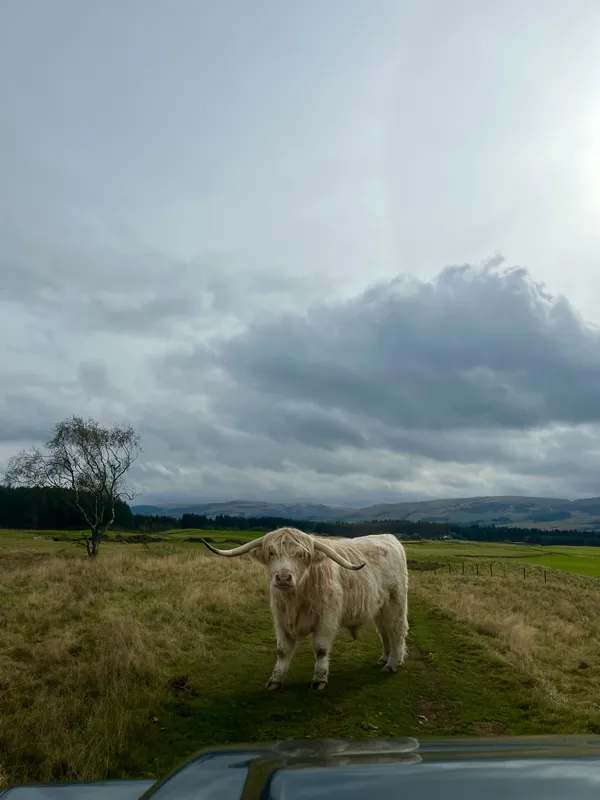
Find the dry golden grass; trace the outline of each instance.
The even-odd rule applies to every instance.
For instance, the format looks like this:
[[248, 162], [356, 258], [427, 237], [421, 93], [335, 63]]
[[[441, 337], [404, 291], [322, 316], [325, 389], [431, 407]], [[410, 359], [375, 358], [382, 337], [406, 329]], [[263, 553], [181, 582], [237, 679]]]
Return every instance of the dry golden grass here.
[[485, 640], [486, 646], [491, 653], [524, 673], [533, 681], [546, 703], [558, 709], [568, 709], [572, 715], [598, 719], [600, 706], [600, 580], [553, 571], [547, 585], [541, 580], [524, 580], [518, 573], [510, 573], [505, 577], [465, 577], [458, 575], [433, 575], [429, 573], [411, 573], [412, 588], [415, 595], [450, 618], [467, 623]]
[[[252, 606], [265, 606], [265, 583], [260, 567], [246, 558], [227, 563], [192, 550], [163, 555], [127, 551], [106, 552], [94, 562], [77, 554], [70, 557], [3, 552], [0, 564], [0, 778], [1, 784], [42, 780], [96, 779], [109, 775], [115, 754], [130, 746], [134, 731], [152, 720], [155, 706], [165, 694], [169, 681], [201, 664], [209, 666], [226, 644], [218, 619], [226, 620], [229, 627], [245, 617]], [[243, 582], [245, 593], [231, 589]]]
[[[249, 558], [219, 559], [201, 550], [158, 545], [154, 548], [107, 546], [96, 561], [90, 561], [80, 549], [46, 541], [6, 536], [0, 546], [0, 787], [33, 781], [98, 780], [107, 777], [158, 777], [197, 747], [209, 743], [323, 736], [346, 739], [364, 735], [363, 723], [375, 714], [383, 735], [420, 735], [420, 715], [430, 715], [433, 733], [473, 733], [492, 720], [511, 731], [574, 730], [599, 717], [600, 663], [600, 580], [551, 572], [548, 586], [515, 573], [482, 577], [411, 572], [409, 660], [393, 685], [378, 668], [379, 644], [374, 634], [365, 632], [358, 642], [340, 635], [334, 653], [332, 683], [324, 697], [306, 695], [314, 658], [307, 644], [284, 696], [276, 697], [262, 690], [275, 656], [264, 569]], [[519, 708], [537, 692], [541, 702], [528, 722]], [[175, 691], [173, 680], [187, 675], [191, 693]], [[507, 681], [500, 687], [491, 686], [494, 674]]]

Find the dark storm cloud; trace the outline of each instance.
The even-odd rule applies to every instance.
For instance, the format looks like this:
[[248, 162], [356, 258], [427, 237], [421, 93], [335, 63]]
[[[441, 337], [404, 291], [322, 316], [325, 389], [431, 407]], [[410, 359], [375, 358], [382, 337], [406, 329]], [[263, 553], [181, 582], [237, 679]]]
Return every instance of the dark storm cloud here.
[[155, 370], [161, 386], [186, 393], [188, 409], [201, 402], [204, 412], [201, 423], [192, 412], [180, 414], [161, 430], [166, 440], [177, 434], [183, 460], [214, 464], [212, 471], [202, 473], [202, 484], [224, 497], [228, 482], [266, 495], [287, 490], [288, 496], [328, 494], [329, 503], [357, 494], [375, 500], [392, 496], [400, 485], [407, 496], [419, 496], [427, 485], [429, 496], [461, 496], [503, 492], [571, 495], [593, 492], [589, 475], [599, 457], [597, 422], [600, 414], [600, 355], [598, 331], [581, 320], [565, 299], [552, 297], [522, 269], [505, 269], [497, 260], [482, 267], [448, 267], [432, 281], [397, 280], [376, 286], [350, 300], [313, 306], [305, 313], [275, 313], [246, 325], [242, 333], [160, 359]]
[[[521, 269], [502, 269], [493, 263], [482, 268], [448, 267], [432, 282], [407, 282], [400, 280], [379, 286], [348, 302], [312, 308], [306, 316], [281, 316], [255, 324], [242, 334], [222, 343], [214, 359], [243, 390], [225, 399], [225, 410], [238, 403], [240, 416], [244, 418], [244, 389], [265, 397], [265, 428], [273, 416], [266, 411], [276, 403], [294, 417], [293, 407], [303, 403], [345, 416], [360, 430], [375, 422], [393, 429], [426, 429], [433, 431], [473, 428], [529, 429], [555, 422], [575, 424], [600, 421], [600, 334], [581, 320], [564, 298], [553, 299]], [[206, 362], [205, 351], [188, 358], [189, 370]]]
[[[397, 280], [376, 286], [351, 299], [309, 306], [288, 294], [290, 285], [246, 276], [234, 285], [230, 273], [205, 272], [198, 303], [207, 311], [198, 318], [182, 311], [183, 336], [175, 336], [172, 348], [167, 338], [146, 339], [146, 327], [136, 323], [117, 337], [104, 316], [106, 340], [87, 335], [94, 348], [80, 347], [78, 358], [65, 359], [64, 371], [55, 363], [53, 376], [5, 370], [0, 447], [4, 460], [15, 449], [12, 443], [45, 441], [55, 422], [73, 413], [90, 413], [103, 421], [131, 421], [142, 435], [145, 453], [132, 474], [147, 499], [312, 499], [335, 503], [443, 496], [511, 493], [570, 496], [594, 493], [592, 477], [600, 456], [598, 430], [600, 357], [598, 332], [579, 318], [565, 299], [551, 297], [523, 271], [493, 263], [483, 267], [446, 268], [432, 281]], [[188, 264], [178, 287], [189, 286], [196, 269]], [[125, 316], [137, 300], [124, 300], [119, 313]], [[174, 293], [175, 272], [161, 279]], [[77, 331], [74, 317], [65, 330]], [[150, 381], [146, 364], [154, 364]]]

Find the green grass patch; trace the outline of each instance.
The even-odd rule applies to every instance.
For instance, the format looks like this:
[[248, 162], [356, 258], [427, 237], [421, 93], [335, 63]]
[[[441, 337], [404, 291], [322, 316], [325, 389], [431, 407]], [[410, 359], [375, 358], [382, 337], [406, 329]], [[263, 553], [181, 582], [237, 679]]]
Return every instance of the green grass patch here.
[[478, 563], [481, 575], [488, 573], [489, 565], [499, 573], [522, 571], [523, 567], [539, 571], [545, 568], [564, 571], [576, 574], [600, 577], [600, 548], [586, 547], [543, 547], [536, 545], [515, 545], [500, 543], [487, 543], [443, 541], [426, 541], [422, 543], [406, 543], [407, 556], [417, 561], [438, 563], [444, 565], [452, 565], [461, 570], [464, 562], [466, 574], [473, 574]]
[[148, 753], [138, 753], [138, 762], [133, 762], [123, 752], [113, 774], [136, 774], [142, 770], [150, 753], [152, 766], [159, 774], [173, 768], [183, 757], [205, 746], [231, 743], [310, 738], [332, 738], [353, 739], [407, 736], [525, 734], [577, 731], [588, 723], [567, 714], [559, 714], [545, 706], [541, 697], [533, 691], [527, 677], [488, 652], [483, 641], [469, 626], [452, 621], [413, 596], [411, 604], [410, 653], [402, 670], [395, 676], [382, 673], [377, 661], [380, 655], [380, 642], [374, 631], [367, 631], [355, 642], [342, 632], [335, 646], [328, 689], [323, 693], [313, 693], [308, 689], [313, 667], [313, 655], [308, 641], [300, 649], [282, 692], [274, 695], [263, 690], [274, 662], [272, 623], [264, 609], [258, 609], [249, 620], [221, 629], [220, 640], [222, 647], [219, 669], [183, 676], [178, 683], [186, 685], [187, 690], [173, 689], [167, 702], [155, 711], [158, 722], [143, 733], [152, 736]]

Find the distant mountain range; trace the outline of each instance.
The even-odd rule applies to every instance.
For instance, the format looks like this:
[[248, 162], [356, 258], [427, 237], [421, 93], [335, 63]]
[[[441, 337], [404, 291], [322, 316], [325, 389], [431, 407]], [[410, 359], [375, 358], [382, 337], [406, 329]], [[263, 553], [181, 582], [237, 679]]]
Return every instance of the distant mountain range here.
[[448, 499], [414, 502], [388, 503], [356, 508], [307, 503], [276, 503], [245, 501], [232, 501], [220, 503], [206, 503], [183, 506], [174, 504], [156, 506], [150, 505], [132, 506], [133, 513], [180, 517], [184, 514], [199, 514], [213, 517], [220, 514], [243, 517], [273, 516], [298, 520], [357, 522], [371, 520], [400, 519], [415, 521], [492, 524], [502, 526], [525, 527], [548, 529], [600, 530], [600, 497], [573, 501], [564, 499], [514, 496], [483, 497]]
[[206, 503], [184, 506], [172, 504], [157, 506], [146, 505], [132, 506], [133, 513], [155, 515], [168, 515], [180, 518], [184, 514], [197, 514], [212, 517], [220, 514], [241, 517], [260, 517], [264, 516], [279, 517], [297, 520], [334, 521], [345, 520], [347, 515], [352, 509], [321, 504], [301, 503], [272, 503], [256, 501], [230, 501], [219, 503]]

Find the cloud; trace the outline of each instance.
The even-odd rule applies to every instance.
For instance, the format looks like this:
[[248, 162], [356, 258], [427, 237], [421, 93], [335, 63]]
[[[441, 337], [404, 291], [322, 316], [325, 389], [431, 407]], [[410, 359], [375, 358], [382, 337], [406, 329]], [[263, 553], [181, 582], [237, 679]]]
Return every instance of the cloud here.
[[553, 298], [521, 268], [503, 268], [498, 259], [480, 266], [447, 267], [432, 281], [398, 279], [375, 286], [347, 302], [314, 306], [305, 314], [272, 315], [268, 320], [256, 322], [241, 334], [225, 339], [212, 352], [203, 347], [172, 362], [171, 370], [188, 382], [190, 390], [208, 366], [222, 370], [245, 394], [228, 390], [218, 399], [220, 411], [253, 415], [268, 397], [270, 406], [279, 406], [287, 412], [286, 436], [309, 415], [323, 423], [337, 414], [336, 432], [340, 430], [340, 414], [353, 421], [352, 435], [366, 426], [371, 442], [379, 443], [385, 429], [441, 431], [482, 428], [531, 429], [551, 423], [580, 424], [600, 421], [600, 332], [582, 320], [563, 297]]
[[[483, 264], [444, 268], [432, 281], [403, 277], [376, 284], [349, 298], [330, 296], [316, 303], [314, 288], [286, 278], [270, 281], [268, 272], [235, 280], [231, 271], [198, 271], [197, 265], [187, 265], [180, 283], [207, 313], [198, 321], [186, 306], [166, 337], [160, 312], [145, 325], [121, 326], [108, 314], [83, 330], [79, 316], [63, 318], [64, 330], [43, 337], [35, 327], [21, 345], [24, 353], [38, 347], [39, 357], [26, 372], [19, 352], [7, 353], [2, 379], [3, 425], [0, 431], [0, 461], [20, 444], [44, 440], [54, 422], [73, 413], [91, 414], [103, 421], [131, 421], [143, 436], [144, 454], [134, 471], [142, 499], [185, 501], [208, 499], [310, 499], [339, 504], [410, 498], [506, 493], [574, 496], [598, 493], [594, 478], [600, 458], [600, 354], [598, 329], [583, 320], [564, 297], [553, 297], [522, 268], [505, 267], [499, 258]], [[43, 369], [57, 339], [65, 345], [62, 369]], [[175, 273], [157, 271], [156, 281], [174, 291]], [[83, 335], [80, 348], [66, 347], [68, 330]], [[136, 299], [122, 294], [122, 315], [135, 308]], [[34, 317], [22, 309], [19, 324]]]
[[[425, 496], [500, 492], [578, 494], [596, 491], [589, 473], [598, 454], [600, 411], [600, 333], [577, 314], [564, 297], [553, 297], [522, 268], [506, 268], [498, 258], [482, 264], [444, 268], [431, 282], [401, 278], [374, 286], [349, 300], [316, 304], [302, 311], [270, 314], [268, 319], [254, 319], [242, 332], [161, 357], [154, 367], [163, 391], [175, 402], [176, 392], [185, 393], [185, 413], [168, 427], [182, 425], [190, 434], [179, 436], [179, 455], [185, 462], [194, 450], [200, 460], [210, 459], [209, 477], [203, 473], [202, 482], [222, 497], [228, 482], [247, 491], [318, 497], [340, 502], [352, 496], [359, 482], [364, 497]], [[194, 403], [202, 407], [202, 421], [194, 417]], [[261, 476], [256, 486], [253, 469]], [[218, 478], [223, 467], [228, 478]]]

